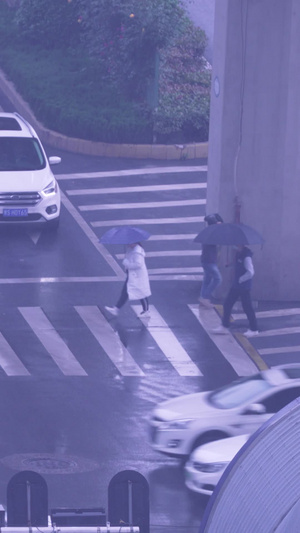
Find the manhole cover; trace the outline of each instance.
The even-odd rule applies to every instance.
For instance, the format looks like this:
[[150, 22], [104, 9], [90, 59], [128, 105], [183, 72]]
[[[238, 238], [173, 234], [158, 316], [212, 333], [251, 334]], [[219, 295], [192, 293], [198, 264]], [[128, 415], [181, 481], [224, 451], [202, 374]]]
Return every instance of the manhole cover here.
[[12, 469], [21, 471], [24, 470], [32, 470], [39, 473], [50, 474], [72, 474], [85, 472], [95, 470], [99, 467], [98, 463], [87, 459], [73, 456], [61, 456], [53, 454], [49, 454], [16, 454], [5, 457], [0, 460], [3, 465]]

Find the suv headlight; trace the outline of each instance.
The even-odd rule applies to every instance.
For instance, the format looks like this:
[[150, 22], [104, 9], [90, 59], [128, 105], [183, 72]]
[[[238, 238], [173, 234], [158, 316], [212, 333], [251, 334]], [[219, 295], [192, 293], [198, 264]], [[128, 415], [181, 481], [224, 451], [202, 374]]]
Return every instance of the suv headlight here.
[[53, 194], [57, 193], [57, 191], [58, 189], [56, 180], [53, 179], [43, 190], [42, 192], [47, 196]]
[[194, 419], [178, 419], [180, 420], [175, 420], [167, 422], [165, 422], [159, 426], [159, 429], [187, 429], [191, 422], [193, 422]]

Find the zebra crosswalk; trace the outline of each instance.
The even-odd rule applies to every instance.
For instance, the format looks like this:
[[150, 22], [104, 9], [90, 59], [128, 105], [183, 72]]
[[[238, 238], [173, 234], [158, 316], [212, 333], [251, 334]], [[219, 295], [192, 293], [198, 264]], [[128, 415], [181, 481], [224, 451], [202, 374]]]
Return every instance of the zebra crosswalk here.
[[119, 266], [120, 254], [110, 255], [106, 249], [99, 244], [99, 238], [108, 228], [126, 225], [143, 226], [151, 235], [146, 248], [147, 265], [150, 280], [202, 280], [203, 276], [200, 259], [201, 251], [199, 244], [193, 242], [195, 237], [202, 227], [206, 210], [206, 166], [187, 166], [181, 167], [146, 168], [74, 174], [60, 174], [56, 176], [60, 183], [63, 204], [119, 278], [122, 273]]
[[[143, 318], [139, 315], [140, 309], [136, 304], [127, 307], [129, 325], [124, 327], [119, 324], [119, 319], [113, 318], [96, 305], [75, 305], [61, 311], [55, 311], [35, 306], [14, 308], [3, 314], [0, 329], [0, 378], [18, 376], [26, 378], [34, 375], [76, 377], [86, 378], [95, 374], [95, 368], [102, 373], [103, 366], [122, 378], [148, 378], [152, 381], [158, 374], [168, 376], [168, 383], [175, 379], [184, 381], [188, 378], [205, 376], [205, 358], [207, 354], [195, 347], [195, 343], [188, 342], [192, 336], [210, 340], [209, 358], [222, 357], [226, 363], [237, 376], [247, 376], [255, 373], [261, 368], [257, 363], [260, 357], [263, 364], [261, 369], [278, 364], [298, 361], [300, 351], [300, 326], [285, 322], [281, 328], [267, 328], [249, 342], [241, 342], [241, 333], [216, 335], [211, 331], [221, 320], [215, 309], [202, 309], [196, 304], [184, 304], [185, 328], [185, 336], [179, 335], [174, 323], [169, 325], [167, 316], [154, 305], [150, 306], [150, 318]], [[298, 308], [294, 313], [284, 310], [274, 310], [276, 320], [284, 318], [293, 320], [299, 316]], [[245, 319], [244, 315], [236, 313], [233, 316], [236, 326]], [[266, 321], [272, 317], [272, 311], [256, 313]], [[151, 390], [151, 395], [155, 394], [155, 389]], [[257, 356], [253, 358], [253, 350]], [[178, 382], [174, 389], [178, 390]]]
[[[116, 320], [94, 305], [80, 306], [75, 305], [62, 311], [42, 308], [37, 306], [11, 308], [5, 321], [5, 312], [0, 328], [0, 376], [18, 376], [29, 377], [36, 372], [40, 375], [62, 375], [66, 377], [87, 377], [95, 373], [91, 363], [91, 357], [99, 369], [104, 364], [121, 377], [147, 377], [156, 375], [158, 370], [165, 375], [182, 378], [195, 377], [203, 377], [198, 349], [186, 348], [177, 336], [176, 332], [154, 305], [150, 306], [151, 315], [150, 320], [139, 316], [140, 307], [135, 305], [128, 307], [128, 317], [135, 326], [127, 329], [127, 337], [133, 331], [127, 346], [122, 340]], [[194, 321], [194, 315], [197, 315], [196, 306], [186, 307], [193, 328], [202, 328], [199, 322]], [[144, 329], [143, 340], [137, 347], [134, 343], [134, 334]], [[249, 359], [249, 367], [240, 368], [240, 374], [250, 374], [253, 364]], [[236, 372], [234, 359], [226, 358]], [[241, 357], [247, 362], [247, 355], [242, 353]], [[57, 316], [65, 323], [60, 326]], [[150, 356], [145, 355], [147, 350]], [[67, 320], [68, 326], [64, 326]]]

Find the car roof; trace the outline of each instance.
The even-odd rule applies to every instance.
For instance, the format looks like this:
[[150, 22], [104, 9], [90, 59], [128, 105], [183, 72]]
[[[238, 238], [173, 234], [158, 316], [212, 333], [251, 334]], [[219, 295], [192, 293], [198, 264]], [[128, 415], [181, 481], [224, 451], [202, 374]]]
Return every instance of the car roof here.
[[26, 137], [28, 138], [37, 137], [37, 136], [34, 130], [31, 126], [22, 116], [17, 113], [12, 113], [0, 112], [0, 137]]

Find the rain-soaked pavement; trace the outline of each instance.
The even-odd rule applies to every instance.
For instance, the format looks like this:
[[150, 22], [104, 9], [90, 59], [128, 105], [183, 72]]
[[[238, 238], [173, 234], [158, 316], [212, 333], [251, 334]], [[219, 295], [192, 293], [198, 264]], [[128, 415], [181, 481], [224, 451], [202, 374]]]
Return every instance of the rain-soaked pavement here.
[[[173, 526], [182, 526], [182, 531], [197, 531], [206, 499], [199, 499], [197, 506], [184, 486], [183, 471], [177, 460], [165, 457], [153, 451], [149, 444], [147, 420], [155, 404], [169, 397], [205, 389], [233, 378], [235, 374], [194, 318], [187, 304], [197, 302], [200, 278], [199, 248], [191, 246], [196, 254], [185, 258], [184, 250], [191, 247], [189, 242], [177, 241], [175, 246], [169, 241], [150, 245], [149, 271], [153, 271], [151, 304], [158, 320], [162, 320], [170, 342], [168, 354], [164, 352], [154, 331], [139, 320], [129, 304], [117, 320], [108, 316], [103, 306], [113, 304], [122, 286], [120, 247], [108, 251], [118, 268], [112, 268], [106, 254], [96, 246], [103, 228], [92, 225], [92, 221], [141, 217], [140, 209], [104, 210], [84, 213], [79, 204], [143, 201], [178, 200], [183, 196], [179, 187], [172, 193], [172, 183], [198, 183], [197, 172], [131, 175], [130, 171], [122, 177], [78, 178], [74, 181], [65, 177], [74, 172], [81, 173], [111, 170], [113, 164], [107, 160], [63, 154], [63, 164], [55, 169], [64, 195], [61, 224], [57, 235], [26, 227], [0, 230], [0, 243], [2, 259], [0, 266], [1, 297], [0, 308], [1, 391], [2, 427], [0, 446], [0, 502], [6, 507], [6, 492], [8, 481], [19, 470], [35, 470], [46, 479], [49, 491], [49, 508], [65, 507], [78, 508], [107, 507], [107, 490], [110, 479], [121, 470], [136, 469], [149, 480], [151, 500], [151, 531], [171, 531]], [[70, 191], [106, 187], [144, 187], [154, 186], [153, 191], [140, 194], [118, 192], [108, 198], [102, 193], [86, 196], [85, 191], [73, 197]], [[168, 357], [180, 345], [184, 349], [195, 370], [191, 375], [180, 375], [176, 366]], [[194, 217], [202, 216], [203, 207], [195, 205], [191, 224], [185, 224], [180, 231], [198, 232], [199, 223]], [[173, 233], [173, 227], [159, 221], [148, 230], [152, 233]], [[176, 208], [171, 205], [156, 212], [157, 219], [176, 217]], [[112, 170], [137, 167], [137, 163], [117, 161]], [[215, 373], [215, 364], [224, 369], [220, 379]], [[172, 253], [163, 257], [154, 252], [166, 249]], [[187, 216], [189, 207], [182, 207], [182, 216]], [[180, 252], [177, 258], [172, 248]], [[203, 196], [203, 188], [196, 192]]]
[[[48, 155], [62, 155], [63, 163], [55, 168], [63, 194], [61, 226], [57, 235], [28, 228], [0, 231], [1, 260], [0, 265], [0, 364], [2, 427], [0, 443], [0, 503], [6, 506], [7, 481], [19, 470], [36, 470], [46, 479], [49, 491], [49, 509], [60, 507], [80, 508], [107, 507], [107, 488], [112, 477], [121, 470], [134, 469], [144, 475], [150, 485], [151, 533], [197, 532], [208, 499], [194, 496], [185, 489], [182, 468], [177, 460], [160, 455], [150, 447], [147, 421], [155, 405], [167, 398], [192, 392], [212, 389], [228, 382], [242, 374], [231, 359], [225, 356], [199, 321], [195, 313], [201, 278], [199, 246], [193, 243], [193, 237], [202, 227], [202, 218], [205, 213], [206, 180], [205, 161], [170, 164], [90, 158], [60, 153], [51, 149]], [[114, 304], [122, 285], [122, 247], [102, 248], [98, 242], [100, 235], [112, 225], [137, 220], [155, 237], [145, 244], [152, 289], [152, 319], [146, 323], [137, 318], [133, 308], [128, 304], [117, 319], [107, 315], [104, 306]], [[240, 360], [246, 373], [253, 373], [254, 360], [243, 352]], [[262, 318], [265, 322], [276, 315], [269, 310]], [[286, 312], [285, 321], [296, 320]], [[297, 357], [293, 353], [284, 357]]]

